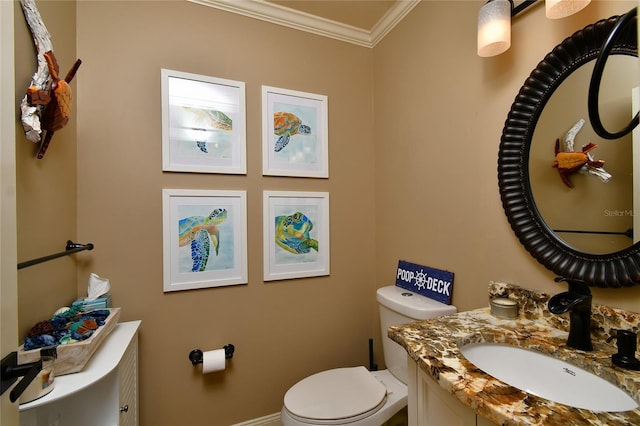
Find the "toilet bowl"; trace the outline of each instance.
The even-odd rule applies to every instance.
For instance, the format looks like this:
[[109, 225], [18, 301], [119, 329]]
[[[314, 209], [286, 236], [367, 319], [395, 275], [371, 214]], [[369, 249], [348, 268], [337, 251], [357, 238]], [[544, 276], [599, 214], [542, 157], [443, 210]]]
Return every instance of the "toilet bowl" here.
[[284, 426], [339, 425], [379, 426], [407, 405], [407, 386], [398, 380], [387, 370], [369, 372], [366, 368], [361, 366], [329, 370], [307, 377], [292, 387], [285, 395], [285, 403], [280, 415]]
[[395, 286], [389, 286], [378, 289], [377, 298], [380, 308], [380, 321], [382, 330], [384, 357], [388, 370], [369, 371], [363, 366], [340, 368], [320, 372], [303, 379], [290, 388], [285, 394], [281, 417], [283, 426], [339, 425], [347, 424], [357, 426], [380, 426], [407, 405], [407, 380], [406, 353], [404, 349], [387, 337], [387, 330], [389, 326], [455, 313], [456, 308]]

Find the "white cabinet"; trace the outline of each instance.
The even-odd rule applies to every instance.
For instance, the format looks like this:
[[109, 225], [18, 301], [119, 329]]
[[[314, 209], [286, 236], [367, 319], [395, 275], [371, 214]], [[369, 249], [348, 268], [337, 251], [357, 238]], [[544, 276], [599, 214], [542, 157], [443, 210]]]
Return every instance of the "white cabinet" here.
[[133, 321], [117, 324], [101, 345], [81, 372], [56, 377], [53, 390], [47, 395], [29, 403], [20, 405], [20, 426], [111, 426], [115, 425], [130, 426], [138, 426], [138, 331], [141, 321]]
[[118, 383], [119, 389], [118, 393], [119, 397], [118, 407], [119, 415], [119, 425], [124, 426], [137, 426], [139, 414], [138, 405], [138, 393], [137, 389], [138, 383], [138, 352], [137, 337], [131, 342], [120, 363], [118, 369]]
[[453, 426], [487, 426], [494, 424], [481, 416], [477, 415], [475, 411], [455, 398], [446, 391], [431, 377], [418, 367], [415, 361], [408, 357], [409, 378], [408, 391], [408, 408], [409, 426], [438, 426], [442, 425]]

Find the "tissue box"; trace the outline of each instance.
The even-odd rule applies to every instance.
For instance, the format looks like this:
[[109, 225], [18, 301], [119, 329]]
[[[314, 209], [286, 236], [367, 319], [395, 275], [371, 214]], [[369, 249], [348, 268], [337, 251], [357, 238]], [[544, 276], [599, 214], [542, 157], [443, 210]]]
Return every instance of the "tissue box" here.
[[111, 295], [112, 294], [108, 293], [97, 299], [93, 300], [86, 300], [86, 298], [80, 298], [76, 300], [72, 303], [72, 307], [76, 307], [80, 308], [83, 312], [90, 311], [100, 309], [111, 308]]

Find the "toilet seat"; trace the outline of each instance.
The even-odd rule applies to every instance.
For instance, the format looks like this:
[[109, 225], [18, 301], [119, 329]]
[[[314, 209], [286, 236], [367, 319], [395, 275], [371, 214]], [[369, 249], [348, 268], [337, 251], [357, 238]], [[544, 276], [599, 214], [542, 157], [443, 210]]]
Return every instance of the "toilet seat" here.
[[284, 396], [284, 407], [290, 416], [301, 422], [316, 424], [340, 424], [352, 422], [369, 416], [376, 412], [385, 404], [387, 393], [386, 387], [363, 366], [357, 367], [339, 368], [321, 372], [308, 377], [295, 384]]

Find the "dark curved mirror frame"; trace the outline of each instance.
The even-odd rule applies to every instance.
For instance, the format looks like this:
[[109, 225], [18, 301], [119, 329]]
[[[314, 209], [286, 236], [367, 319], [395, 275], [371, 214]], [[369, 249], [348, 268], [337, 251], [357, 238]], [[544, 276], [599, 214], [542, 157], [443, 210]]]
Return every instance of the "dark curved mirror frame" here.
[[[589, 286], [606, 287], [629, 287], [640, 283], [640, 242], [620, 251], [608, 254], [592, 254], [579, 251], [566, 244], [554, 234], [541, 217], [532, 196], [529, 178], [529, 151], [535, 127], [548, 100], [563, 81], [574, 71], [589, 61], [596, 60], [607, 37], [620, 17], [614, 16], [590, 25], [570, 36], [552, 50], [531, 73], [520, 90], [513, 103], [504, 126], [500, 144], [498, 162], [498, 179], [502, 204], [509, 222], [519, 240], [530, 254], [547, 268], [562, 277], [586, 282]], [[618, 36], [610, 53], [637, 56], [637, 42], [636, 17]]]

